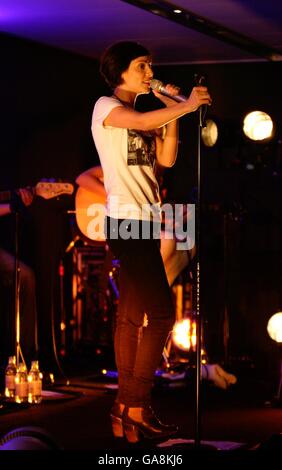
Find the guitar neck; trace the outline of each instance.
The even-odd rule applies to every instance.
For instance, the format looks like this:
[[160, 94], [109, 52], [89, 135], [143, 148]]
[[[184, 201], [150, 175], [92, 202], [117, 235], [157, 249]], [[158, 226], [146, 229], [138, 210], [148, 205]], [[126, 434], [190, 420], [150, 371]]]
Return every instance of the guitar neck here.
[[4, 191], [1, 191], [0, 194], [0, 201], [9, 201], [11, 198], [12, 191], [8, 190]]
[[[50, 199], [56, 197], [58, 197], [63, 194], [68, 194], [68, 195], [72, 194], [74, 190], [74, 186], [72, 184], [68, 183], [40, 181], [35, 187], [31, 187], [21, 188], [27, 190], [32, 198], [36, 195], [41, 197], [45, 199]], [[12, 195], [11, 189], [6, 191], [0, 191], [0, 201], [4, 201], [7, 202], [11, 199]], [[22, 197], [20, 190], [16, 190], [18, 194]], [[25, 204], [28, 205], [30, 204]]]

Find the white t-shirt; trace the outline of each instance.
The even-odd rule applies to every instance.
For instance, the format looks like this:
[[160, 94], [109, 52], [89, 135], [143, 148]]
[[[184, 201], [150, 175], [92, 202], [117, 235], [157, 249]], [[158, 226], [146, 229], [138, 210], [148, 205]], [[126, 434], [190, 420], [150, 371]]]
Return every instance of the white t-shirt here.
[[93, 137], [100, 159], [104, 175], [104, 181], [107, 197], [106, 214], [111, 217], [122, 219], [156, 220], [160, 221], [160, 202], [159, 187], [154, 172], [154, 165], [156, 157], [155, 139], [152, 133], [123, 128], [118, 128], [110, 126], [104, 126], [103, 122], [113, 108], [124, 105], [115, 97], [102, 96], [95, 104], [92, 119], [92, 124], [91, 128]]

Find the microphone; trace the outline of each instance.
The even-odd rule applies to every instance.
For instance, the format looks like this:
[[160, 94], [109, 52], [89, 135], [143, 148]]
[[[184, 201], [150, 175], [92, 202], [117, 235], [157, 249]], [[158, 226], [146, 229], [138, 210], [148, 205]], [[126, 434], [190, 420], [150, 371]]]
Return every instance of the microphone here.
[[203, 83], [206, 79], [207, 78], [203, 75], [198, 74], [194, 74], [194, 82], [195, 86], [202, 86], [205, 84]]
[[[207, 105], [203, 105], [198, 109], [199, 115], [199, 124], [201, 128], [206, 128], [206, 121]], [[195, 86], [203, 86], [206, 79], [205, 75], [195, 74], [194, 75], [194, 80]]]
[[172, 99], [177, 102], [183, 102], [187, 101], [188, 98], [186, 96], [180, 95], [172, 95], [166, 90], [165, 86], [161, 81], [156, 79], [152, 79], [150, 82], [150, 88], [162, 94], [163, 95], [168, 97]]

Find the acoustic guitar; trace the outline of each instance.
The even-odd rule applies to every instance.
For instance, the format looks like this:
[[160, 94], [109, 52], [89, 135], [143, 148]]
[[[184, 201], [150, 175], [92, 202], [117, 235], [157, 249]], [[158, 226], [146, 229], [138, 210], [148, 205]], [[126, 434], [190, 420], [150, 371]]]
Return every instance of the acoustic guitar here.
[[81, 187], [79, 187], [76, 192], [75, 199], [75, 206], [76, 220], [78, 227], [84, 236], [94, 241], [99, 242], [104, 242], [105, 240], [104, 230], [105, 206], [106, 201], [104, 197], [96, 194]]

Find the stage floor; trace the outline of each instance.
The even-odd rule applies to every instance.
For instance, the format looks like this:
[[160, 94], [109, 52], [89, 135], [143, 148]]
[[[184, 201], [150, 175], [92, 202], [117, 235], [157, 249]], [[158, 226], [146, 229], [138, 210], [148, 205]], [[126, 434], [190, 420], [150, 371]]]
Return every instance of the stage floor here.
[[[38, 432], [47, 433], [54, 446], [64, 451], [92, 451], [96, 458], [112, 453], [128, 455], [133, 451], [147, 452], [151, 450], [182, 453], [190, 450], [195, 436], [195, 395], [192, 380], [166, 381], [158, 379], [153, 390], [153, 403], [156, 413], [165, 421], [179, 424], [178, 434], [169, 442], [157, 443], [145, 441], [134, 446], [127, 443], [125, 439], [113, 439], [111, 432], [109, 413], [116, 393], [117, 383], [115, 378], [109, 379], [97, 373], [67, 378], [70, 384], [66, 385], [66, 379], [57, 380], [52, 387], [44, 388], [42, 404], [11, 407], [2, 402], [0, 425], [0, 437], [3, 438], [7, 433], [21, 429], [21, 433], [28, 435], [31, 428], [36, 428]], [[201, 389], [201, 414], [200, 418], [201, 430], [200, 436], [202, 442], [207, 442], [223, 452], [241, 450], [255, 452], [263, 445], [267, 447], [269, 443], [277, 445], [280, 440], [282, 429], [282, 408], [271, 404], [268, 389], [263, 383], [245, 376], [238, 379], [238, 383], [225, 390], [220, 389], [208, 382], [204, 382]], [[166, 447], [159, 447], [160, 443]], [[0, 459], [4, 456], [0, 454]]]

